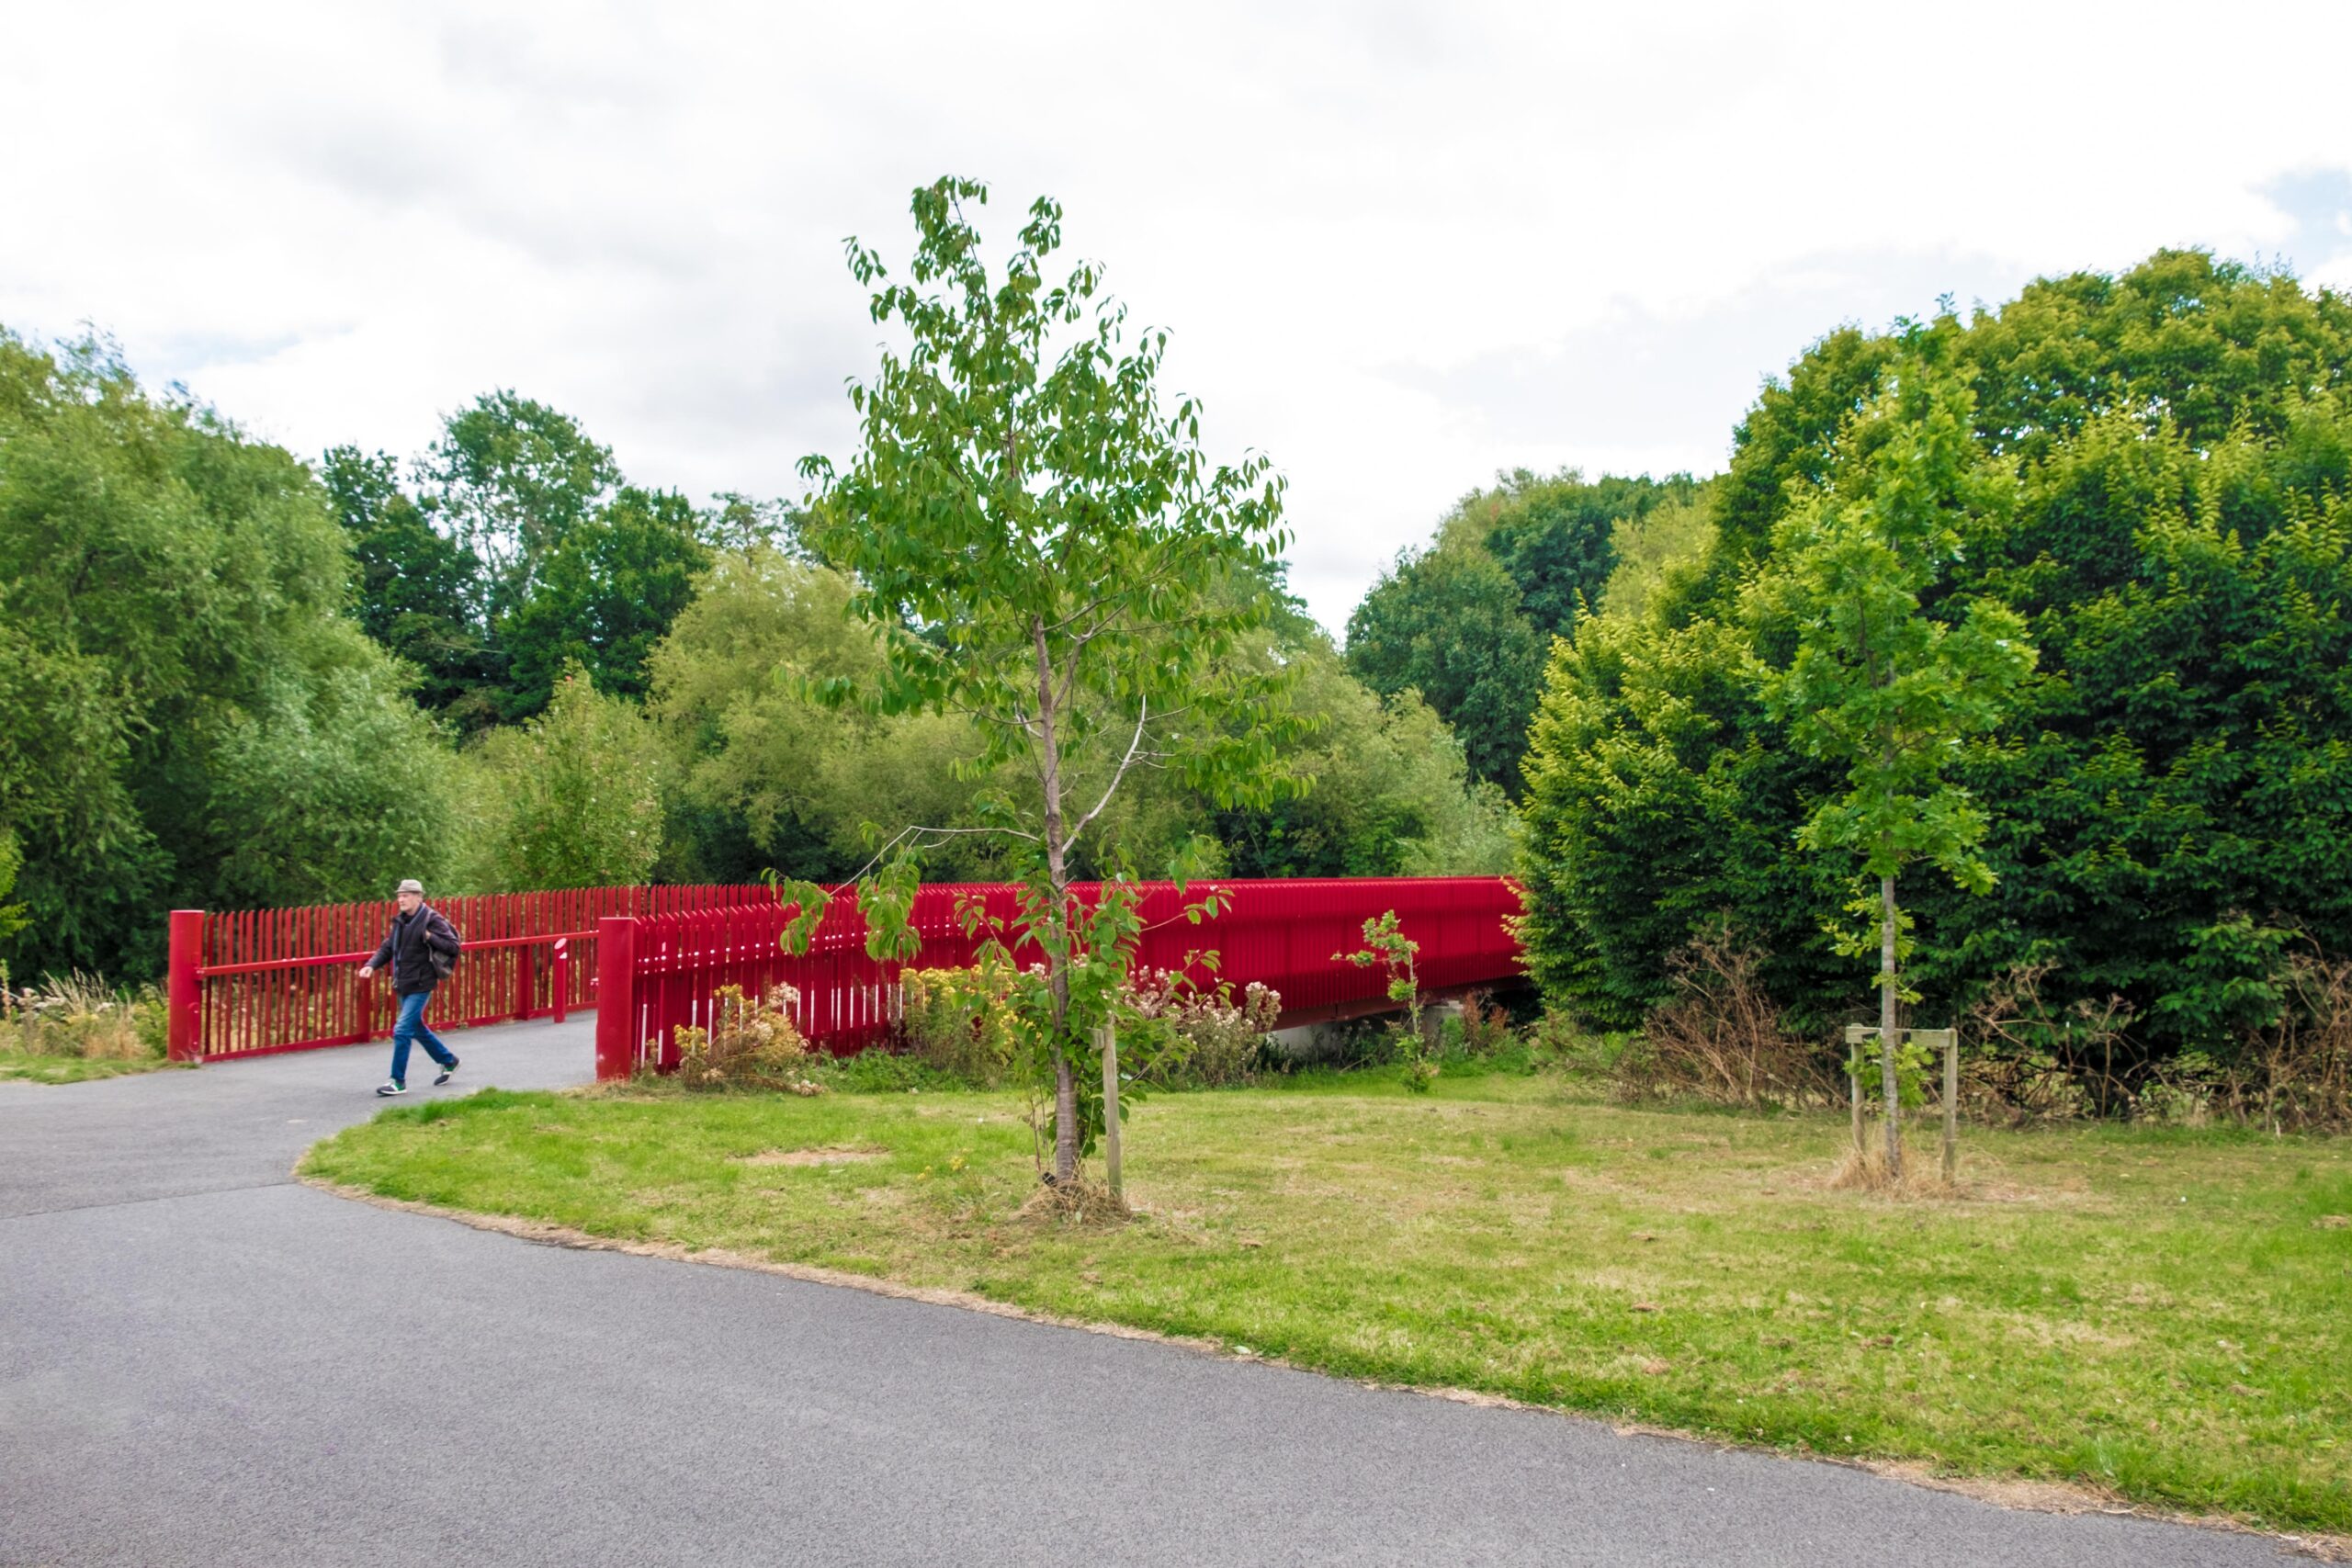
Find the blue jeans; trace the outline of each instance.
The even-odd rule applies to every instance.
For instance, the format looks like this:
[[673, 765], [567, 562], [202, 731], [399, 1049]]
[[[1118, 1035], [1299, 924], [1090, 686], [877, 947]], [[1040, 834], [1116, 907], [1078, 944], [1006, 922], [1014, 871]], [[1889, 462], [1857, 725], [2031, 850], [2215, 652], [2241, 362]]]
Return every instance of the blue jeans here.
[[404, 1084], [412, 1042], [420, 1042], [430, 1057], [444, 1069], [457, 1065], [457, 1058], [424, 1021], [424, 1013], [430, 998], [429, 991], [400, 997], [399, 1010], [392, 1034], [393, 1055], [390, 1076], [392, 1082]]

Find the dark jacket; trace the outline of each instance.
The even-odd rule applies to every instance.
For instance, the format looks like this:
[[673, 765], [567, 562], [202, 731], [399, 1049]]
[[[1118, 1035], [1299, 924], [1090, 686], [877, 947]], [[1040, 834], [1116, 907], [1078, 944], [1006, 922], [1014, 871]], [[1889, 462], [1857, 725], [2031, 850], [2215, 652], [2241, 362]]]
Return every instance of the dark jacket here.
[[453, 960], [461, 949], [461, 938], [449, 921], [428, 905], [421, 905], [413, 916], [395, 914], [384, 940], [368, 964], [379, 970], [390, 962], [396, 996], [432, 992], [441, 978], [431, 959], [435, 950]]

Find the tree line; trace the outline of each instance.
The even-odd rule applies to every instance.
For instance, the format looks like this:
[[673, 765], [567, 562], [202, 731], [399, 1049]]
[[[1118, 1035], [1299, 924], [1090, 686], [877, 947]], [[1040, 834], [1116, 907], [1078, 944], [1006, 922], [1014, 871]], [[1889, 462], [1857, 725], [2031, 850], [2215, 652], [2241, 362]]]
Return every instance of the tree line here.
[[[1263, 763], [1306, 787], [1223, 802], [1170, 770], [1139, 768], [1075, 850], [1069, 875], [1176, 860], [1240, 875], [1519, 871], [1532, 967], [1551, 1000], [1600, 1028], [1634, 1028], [1683, 992], [1699, 946], [1736, 947], [1789, 1031], [1817, 1037], [1874, 1011], [1857, 960], [1898, 916], [1904, 1004], [2061, 1055], [2095, 1047], [2120, 1065], [2232, 1061], [2274, 1045], [2307, 980], [2352, 951], [2352, 303], [2278, 273], [2169, 251], [2125, 272], [2041, 279], [1999, 307], [1824, 336], [1762, 389], [1716, 477], [1509, 473], [1466, 497], [1374, 584], [1336, 646], [1288, 594], [1278, 558], [1235, 571], [1219, 592], [1247, 599], [1225, 667], [1283, 671], [1287, 707]], [[346, 446], [307, 464], [180, 393], [152, 397], [102, 342], [46, 348], [0, 333], [0, 942], [17, 968], [153, 970], [165, 907], [283, 904], [373, 894], [396, 873], [468, 890], [658, 878], [845, 877], [872, 863], [879, 831], [962, 825], [1025, 787], [965, 714], [828, 701], [953, 636], [907, 602], [873, 619], [870, 563], [785, 504], [726, 493], [703, 503], [639, 485], [571, 417], [507, 390], [477, 399], [409, 459]], [[1867, 658], [1823, 651], [1837, 594], [1869, 578], [1922, 656], [2006, 613], [2030, 660], [1943, 666], [1944, 694], [1892, 728]], [[1824, 851], [1859, 844], [1860, 735], [1877, 723], [1933, 763], [1878, 775], [1887, 865], [1918, 854], [1952, 871], [1873, 897], [1883, 874]], [[944, 833], [924, 850], [927, 877], [1006, 874], [1001, 839]], [[1942, 475], [1912, 513], [1895, 502], [1922, 463]], [[1889, 801], [1925, 824], [1896, 844]]]
[[[968, 717], [852, 711], [822, 700], [825, 686], [876, 675], [882, 651], [872, 624], [846, 614], [859, 581], [814, 547], [796, 506], [729, 492], [705, 502], [629, 482], [616, 455], [558, 409], [501, 389], [450, 414], [426, 450], [408, 457], [347, 445], [306, 462], [179, 390], [153, 395], [102, 339], [45, 346], [0, 328], [0, 954], [18, 976], [81, 969], [139, 979], [159, 970], [165, 909], [252, 908], [374, 897], [401, 874], [455, 892], [655, 880], [840, 879], [869, 863], [877, 830], [964, 824], [1012, 783]], [[1225, 589], [1257, 607], [1229, 660], [1287, 671], [1280, 767], [1313, 787], [1281, 800], [1224, 805], [1175, 773], [1142, 768], [1075, 852], [1072, 874], [1172, 858], [1238, 876], [1502, 871], [1510, 855], [1504, 797], [1471, 774], [1451, 728], [1412, 691], [1368, 688], [1292, 594], [1275, 560]], [[924, 853], [926, 875], [983, 878], [1005, 870], [1004, 852], [984, 837], [944, 835]]]
[[[1688, 992], [1699, 947], [1740, 952], [1790, 1032], [1816, 1039], [1877, 1013], [1863, 980], [1882, 949], [1879, 872], [1825, 848], [1859, 841], [1855, 736], [1898, 707], [1902, 687], [1872, 694], [1860, 659], [1834, 682], [1804, 660], [1838, 617], [1838, 592], [1885, 592], [1887, 619], [1944, 686], [1885, 737], [1934, 738], [1936, 761], [1881, 795], [1901, 802], [1905, 850], [1950, 864], [1953, 874], [1907, 881], [1900, 912], [1905, 1017], [1965, 1021], [2030, 1057], [2096, 1064], [2108, 1083], [2162, 1067], [2233, 1075], [2333, 1018], [2336, 1052], [2352, 1017], [2323, 996], [2352, 970], [2352, 302], [2279, 273], [2168, 251], [2120, 274], [2044, 278], [1999, 307], [1824, 336], [1767, 386], [1736, 428], [1728, 471], [1705, 481], [1510, 478], [1468, 500], [1372, 592], [1351, 622], [1349, 658], [1373, 684], [1415, 682], [1461, 731], [1475, 767], [1519, 796], [1530, 962], [1550, 998], [1600, 1028], [1632, 1029]], [[1973, 675], [1932, 652], [1993, 611], [2033, 656], [2030, 673], [1987, 641]], [[1552, 558], [1580, 564], [1553, 578], [1528, 564], [1526, 516], [1578, 516]], [[1878, 578], [1835, 555], [1847, 547], [1891, 551]], [[1934, 499], [1905, 513], [1905, 487], [1922, 484]]]

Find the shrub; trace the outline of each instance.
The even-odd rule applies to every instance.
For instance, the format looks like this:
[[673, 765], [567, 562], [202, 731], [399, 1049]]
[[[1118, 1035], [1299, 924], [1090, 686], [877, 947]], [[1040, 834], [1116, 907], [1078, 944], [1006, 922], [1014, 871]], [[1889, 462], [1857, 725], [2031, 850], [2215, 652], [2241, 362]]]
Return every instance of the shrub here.
[[1625, 1096], [1692, 1095], [1748, 1106], [1844, 1102], [1848, 1091], [1841, 1064], [1819, 1043], [1791, 1033], [1758, 976], [1765, 955], [1754, 947], [1736, 943], [1725, 928], [1721, 927], [1692, 941], [1668, 965], [1674, 991], [1670, 999], [1650, 1012], [1639, 1035], [1611, 1055], [1611, 1073], [1616, 1089]]
[[954, 1092], [973, 1087], [968, 1079], [944, 1072], [912, 1055], [870, 1047], [853, 1055], [838, 1058], [820, 1056], [817, 1059], [824, 1084], [843, 1093], [872, 1094], [929, 1091]]
[[1479, 1059], [1494, 1055], [1512, 1043], [1513, 1032], [1509, 1010], [1496, 1003], [1491, 990], [1473, 989], [1464, 999], [1460, 1013], [1461, 1048], [1464, 1055]]
[[910, 1057], [950, 1078], [986, 1087], [1000, 1083], [1011, 1065], [1018, 1040], [1007, 977], [989, 969], [906, 969], [900, 976], [903, 1002], [899, 1031]]
[[2283, 1006], [2278, 1024], [2265, 1034], [2258, 1046], [2267, 1116], [2275, 1133], [2287, 1125], [2343, 1127], [2352, 1123], [2352, 963], [2314, 950], [2290, 955], [2285, 972]]
[[2217, 1050], [2195, 1049], [2152, 1058], [2127, 1035], [2136, 1019], [2120, 995], [2096, 1003], [2082, 996], [2053, 1004], [2043, 992], [2053, 965], [2045, 962], [2011, 966], [1990, 986], [1969, 1014], [1970, 1050], [1964, 1055], [1963, 1099], [1974, 1113], [2012, 1121], [2092, 1114], [2198, 1126], [2215, 1120], [2258, 1123], [2272, 1130], [2340, 1128], [2352, 1123], [2352, 961], [2339, 959], [2307, 940], [2287, 951], [2282, 931], [2278, 953], [2235, 991], [2250, 1000], [2246, 1016], [2233, 1026], [2234, 1039]]
[[1282, 1010], [1279, 993], [1257, 982], [1249, 983], [1238, 999], [1227, 983], [1210, 990], [1199, 987], [1181, 973], [1162, 969], [1140, 973], [1129, 982], [1128, 1001], [1137, 1018], [1131, 1028], [1146, 1048], [1136, 1053], [1139, 1077], [1166, 1087], [1181, 1084], [1217, 1087], [1246, 1083], [1255, 1076], [1267, 1037]]
[[[1264, 1042], [1281, 1009], [1280, 994], [1253, 982], [1237, 997], [1228, 984], [1204, 989], [1179, 972], [1158, 970], [1137, 974], [1127, 982], [1120, 1042], [1122, 1063], [1139, 1080], [1163, 1087], [1184, 1085], [1215, 1087], [1248, 1082], [1258, 1068]], [[1010, 976], [980, 969], [909, 969], [901, 975], [903, 1002], [899, 1031], [906, 1066], [922, 1069], [905, 1087], [965, 1084], [991, 1087], [1004, 1080], [1020, 1043], [1019, 1023], [1012, 1005]], [[876, 1067], [867, 1074], [884, 1087], [898, 1087], [905, 1069]]]
[[790, 1019], [789, 1009], [799, 999], [795, 988], [779, 983], [763, 998], [747, 998], [740, 987], [723, 987], [718, 994], [710, 1029], [680, 1026], [674, 1031], [680, 1053], [675, 1079], [688, 1090], [737, 1089], [782, 1089], [804, 1095], [822, 1093], [822, 1086], [811, 1076], [810, 1047]]

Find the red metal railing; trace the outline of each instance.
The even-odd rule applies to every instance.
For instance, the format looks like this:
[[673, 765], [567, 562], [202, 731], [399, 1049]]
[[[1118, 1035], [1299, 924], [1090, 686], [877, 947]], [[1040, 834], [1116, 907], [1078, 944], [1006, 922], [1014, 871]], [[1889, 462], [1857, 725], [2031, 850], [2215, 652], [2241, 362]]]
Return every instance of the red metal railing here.
[[[396, 906], [386, 901], [238, 912], [175, 911], [171, 918], [167, 986], [169, 1052], [173, 1060], [203, 1060], [358, 1043], [388, 1032], [394, 1014], [389, 974], [363, 983], [355, 971], [378, 947]], [[774, 909], [774, 895], [763, 886], [605, 887], [433, 899], [465, 939], [465, 952], [451, 979], [437, 991], [432, 1023], [437, 1029], [566, 1013], [594, 1004], [599, 921], [606, 916], [660, 918], [758, 903]]]
[[[847, 898], [833, 905], [806, 956], [784, 954], [777, 940], [786, 916], [766, 886], [609, 887], [434, 900], [464, 934], [467, 951], [433, 1008], [435, 1029], [565, 1014], [617, 995], [626, 1005], [599, 1009], [599, 1074], [626, 1076], [645, 1057], [649, 1041], [673, 1060], [675, 1027], [707, 1023], [716, 991], [729, 984], [760, 994], [781, 979], [800, 991], [797, 1021], [810, 1039], [835, 1052], [854, 1051], [888, 1033], [899, 1016], [898, 964], [866, 957], [863, 919]], [[1282, 993], [1283, 1025], [1335, 1020], [1385, 1010], [1385, 977], [1330, 959], [1359, 945], [1363, 921], [1394, 908], [1407, 934], [1423, 944], [1419, 965], [1424, 989], [1439, 995], [1510, 980], [1521, 973], [1519, 948], [1503, 923], [1520, 908], [1516, 888], [1501, 878], [1235, 880], [1215, 884], [1233, 896], [1225, 914], [1197, 926], [1181, 918], [1202, 886], [1180, 897], [1169, 884], [1144, 885], [1141, 966], [1177, 969], [1203, 950], [1219, 953], [1219, 974], [1193, 967], [1195, 978], [1262, 983]], [[172, 1059], [204, 1060], [354, 1043], [388, 1033], [394, 1011], [388, 975], [362, 983], [355, 970], [377, 948], [395, 906], [387, 901], [246, 912], [174, 911], [167, 995]], [[913, 963], [923, 967], [968, 966], [977, 948], [956, 915], [962, 900], [978, 897], [994, 917], [1012, 919], [1018, 892], [1008, 885], [932, 885], [920, 892], [913, 914], [924, 945]]]
[[[1189, 969], [1196, 980], [1264, 984], [1282, 994], [1282, 1026], [1338, 1020], [1388, 1010], [1385, 975], [1333, 959], [1360, 946], [1363, 921], [1394, 908], [1405, 934], [1419, 943], [1419, 976], [1424, 991], [1442, 995], [1516, 979], [1522, 972], [1520, 948], [1505, 922], [1521, 909], [1516, 887], [1502, 878], [1219, 880], [1232, 902], [1222, 915], [1195, 926], [1182, 915], [1206, 885], [1179, 895], [1170, 884], [1144, 884], [1140, 911], [1146, 927], [1136, 959], [1140, 968]], [[887, 1034], [899, 1018], [899, 963], [866, 956], [865, 923], [851, 900], [831, 905], [806, 955], [786, 955], [777, 941], [788, 912], [769, 904], [649, 918], [616, 915], [602, 921], [597, 1042], [598, 1077], [623, 1078], [645, 1065], [675, 1066], [677, 1028], [708, 1026], [718, 989], [731, 985], [755, 996], [784, 981], [798, 990], [796, 1022], [811, 1041], [837, 1054], [857, 1050]], [[978, 944], [956, 918], [959, 904], [977, 897], [991, 915], [1010, 921], [1017, 911], [1017, 889], [1005, 885], [933, 885], [921, 889], [911, 915], [923, 943], [913, 965], [959, 968], [974, 963]], [[1220, 967], [1213, 976], [1196, 959], [1206, 950], [1217, 953]], [[1077, 895], [1091, 901], [1096, 886], [1081, 884]]]

